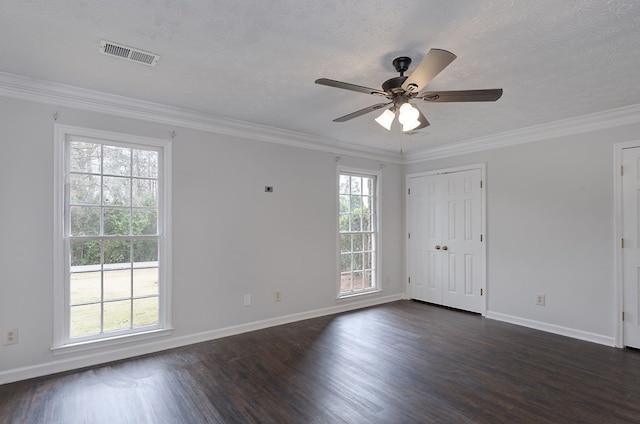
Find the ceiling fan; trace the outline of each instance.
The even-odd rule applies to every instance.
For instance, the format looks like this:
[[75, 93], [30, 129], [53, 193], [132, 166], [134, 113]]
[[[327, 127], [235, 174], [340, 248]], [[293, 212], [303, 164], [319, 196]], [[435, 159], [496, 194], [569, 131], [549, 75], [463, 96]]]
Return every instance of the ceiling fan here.
[[399, 57], [393, 60], [393, 65], [400, 76], [389, 79], [382, 84], [382, 90], [370, 88], [325, 78], [316, 79], [315, 83], [322, 85], [354, 91], [386, 98], [388, 102], [379, 103], [346, 115], [333, 120], [335, 122], [344, 122], [382, 108], [392, 105], [374, 120], [389, 131], [397, 113], [403, 132], [415, 131], [430, 125], [425, 115], [409, 101], [414, 99], [429, 102], [469, 102], [496, 101], [501, 97], [503, 89], [464, 90], [458, 91], [427, 91], [421, 92], [429, 82], [453, 61], [457, 57], [453, 53], [440, 49], [431, 49], [423, 60], [413, 71], [409, 76], [404, 76], [411, 63], [411, 59], [407, 57]]

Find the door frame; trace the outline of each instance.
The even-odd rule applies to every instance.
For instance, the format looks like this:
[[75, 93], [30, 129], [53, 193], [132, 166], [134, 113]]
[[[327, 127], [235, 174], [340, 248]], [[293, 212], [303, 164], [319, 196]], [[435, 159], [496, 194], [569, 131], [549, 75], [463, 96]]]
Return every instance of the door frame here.
[[409, 232], [410, 215], [409, 198], [408, 190], [410, 179], [414, 178], [445, 174], [478, 169], [481, 171], [481, 179], [483, 186], [481, 189], [481, 233], [483, 236], [483, 241], [481, 244], [481, 252], [482, 256], [481, 265], [481, 287], [483, 290], [483, 298], [481, 304], [481, 315], [486, 317], [487, 309], [488, 288], [487, 285], [487, 242], [488, 238], [487, 229], [487, 206], [486, 197], [487, 190], [486, 163], [476, 163], [467, 165], [407, 174], [405, 178], [405, 185], [404, 189], [405, 197], [405, 222], [404, 226], [405, 234], [405, 260], [404, 297], [411, 300], [411, 286], [409, 282], [410, 270], [410, 241], [408, 236]]
[[614, 258], [614, 320], [615, 326], [614, 339], [615, 347], [624, 348], [624, 332], [622, 315], [623, 311], [624, 299], [623, 260], [622, 244], [623, 226], [623, 210], [622, 181], [621, 168], [623, 161], [623, 150], [631, 148], [636, 148], [640, 147], [640, 140], [614, 144], [613, 160], [614, 194], [614, 236], [613, 240]]

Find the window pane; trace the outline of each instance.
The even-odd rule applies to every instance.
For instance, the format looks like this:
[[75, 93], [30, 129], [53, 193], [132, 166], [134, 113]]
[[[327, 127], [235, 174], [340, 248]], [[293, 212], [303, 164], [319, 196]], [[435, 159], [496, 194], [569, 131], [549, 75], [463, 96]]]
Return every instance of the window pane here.
[[363, 237], [363, 250], [370, 251], [372, 250], [372, 242], [371, 244], [372, 236], [369, 234], [364, 234]]
[[131, 269], [106, 270], [103, 272], [104, 286], [104, 300], [110, 300], [130, 298], [131, 297], [132, 283], [131, 279], [132, 279]]
[[351, 271], [351, 254], [342, 254], [341, 257], [341, 272], [344, 272]]
[[352, 275], [349, 271], [348, 273], [342, 273], [341, 275], [340, 288], [341, 293], [348, 292], [352, 291], [352, 278], [351, 280]]
[[[130, 254], [130, 250], [131, 242], [128, 240], [104, 240], [104, 265], [115, 264], [121, 264], [120, 268], [126, 266], [130, 266], [131, 259]], [[118, 267], [104, 267], [112, 269]]]
[[363, 278], [363, 273], [361, 272], [354, 272], [353, 275], [353, 290], [360, 290], [364, 289]]
[[143, 179], [133, 179], [132, 205], [136, 207], [157, 207], [158, 202], [157, 193], [157, 180]]
[[366, 288], [364, 289], [373, 287], [373, 282], [372, 275], [371, 271], [365, 271], [363, 274], [363, 287]]
[[340, 236], [341, 252], [350, 252], [351, 250], [351, 235], [341, 234]]
[[361, 188], [362, 182], [362, 178], [353, 176], [351, 176], [351, 193], [352, 195], [357, 194], [361, 194], [362, 192]]
[[103, 187], [104, 205], [110, 205], [127, 206], [131, 204], [130, 200], [131, 196], [131, 179], [119, 177], [103, 177]]
[[104, 208], [104, 235], [130, 235], [130, 208]]
[[362, 231], [368, 231], [366, 232], [372, 231], [371, 224], [371, 216], [367, 214], [363, 214], [365, 215], [361, 215], [362, 229]]
[[354, 213], [362, 213], [362, 197], [360, 196], [351, 196], [351, 203], [350, 201], [351, 207], [351, 212]]
[[74, 305], [93, 302], [99, 302], [101, 299], [101, 271], [92, 271], [90, 272], [75, 272], [70, 275], [70, 304]]
[[103, 154], [103, 174], [129, 176], [131, 175], [131, 149], [123, 147], [104, 145]]
[[96, 240], [85, 241], [81, 240], [72, 240], [70, 244], [71, 266], [74, 267], [88, 265], [98, 265], [97, 269], [100, 269], [101, 257], [100, 242]]
[[158, 268], [142, 268], [142, 269], [133, 269], [133, 296], [137, 297], [154, 295], [158, 295]]
[[96, 236], [100, 234], [100, 208], [77, 206], [71, 206], [70, 209], [71, 231], [71, 236]]
[[105, 302], [103, 311], [104, 317], [104, 323], [103, 328], [105, 332], [110, 331], [122, 330], [131, 328], [131, 300], [122, 300], [124, 301]]
[[157, 234], [157, 221], [158, 219], [156, 210], [143, 209], [141, 210], [134, 210], [133, 212], [132, 221], [133, 229], [132, 233], [135, 235], [152, 235]]
[[99, 206], [101, 202], [100, 182], [101, 180], [100, 176], [89, 175], [85, 174], [70, 174], [70, 200], [71, 204], [90, 205], [95, 205]]
[[354, 253], [353, 256], [353, 270], [362, 270], [363, 268], [363, 254], [361, 253]]
[[363, 256], [363, 269], [370, 269], [372, 268], [371, 255], [370, 253], [364, 253]]
[[339, 231], [342, 232], [349, 232], [350, 230], [350, 215], [340, 215], [339, 220]]
[[70, 338], [78, 337], [101, 333], [101, 303], [88, 305], [76, 306], [70, 306]]
[[351, 185], [350, 181], [350, 177], [346, 175], [340, 175], [339, 192], [341, 194], [349, 194], [350, 192], [350, 185]]
[[135, 240], [133, 243], [133, 263], [158, 262], [158, 244], [157, 240]]
[[339, 212], [340, 214], [349, 213], [350, 211], [350, 197], [347, 195], [340, 195], [339, 200]]
[[133, 176], [138, 177], [158, 178], [158, 152], [152, 151], [133, 149]]
[[370, 207], [371, 203], [371, 198], [368, 196], [362, 196], [362, 213], [370, 213], [371, 209]]
[[359, 234], [351, 236], [353, 240], [352, 251], [357, 252], [362, 251], [363, 249], [363, 236]]
[[71, 171], [87, 173], [101, 173], [101, 145], [97, 144], [80, 142], [69, 142], [70, 154], [70, 167]]
[[369, 196], [373, 194], [372, 188], [373, 180], [374, 179], [366, 177], [368, 178], [363, 178], [362, 194], [365, 195]]
[[133, 327], [138, 327], [158, 324], [158, 297], [150, 297], [152, 298], [136, 299], [133, 302]]
[[351, 215], [351, 231], [354, 232], [358, 232], [362, 230], [361, 225], [361, 216], [359, 215]]

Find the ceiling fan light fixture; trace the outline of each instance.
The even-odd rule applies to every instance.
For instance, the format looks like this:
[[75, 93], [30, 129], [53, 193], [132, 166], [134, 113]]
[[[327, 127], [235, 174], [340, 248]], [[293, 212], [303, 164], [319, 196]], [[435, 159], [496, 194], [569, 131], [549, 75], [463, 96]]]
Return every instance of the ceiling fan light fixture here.
[[403, 125], [403, 127], [402, 131], [404, 132], [408, 132], [416, 128], [420, 125], [420, 122], [417, 120], [415, 120]]
[[412, 130], [420, 125], [420, 121], [418, 120], [420, 113], [416, 107], [407, 102], [402, 104], [399, 109], [399, 114], [398, 118], [399, 122], [403, 125], [403, 130], [404, 132]]
[[383, 127], [388, 130], [391, 130], [391, 127], [393, 122], [395, 118], [395, 114], [391, 109], [387, 109], [380, 115], [374, 120]]

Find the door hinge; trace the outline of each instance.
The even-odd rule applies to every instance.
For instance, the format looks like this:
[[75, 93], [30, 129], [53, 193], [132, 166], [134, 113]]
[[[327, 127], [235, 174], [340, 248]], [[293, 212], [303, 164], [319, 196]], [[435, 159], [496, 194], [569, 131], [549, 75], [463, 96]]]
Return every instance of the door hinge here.
[[480, 296], [483, 296], [483, 290], [481, 287], [480, 292]]
[[626, 320], [625, 319], [625, 315], [623, 310], [622, 315], [622, 321]]
[[620, 175], [623, 176], [624, 174], [624, 167], [622, 166], [620, 166]]
[[410, 231], [408, 234], [408, 239], [412, 238], [411, 237]]
[[624, 248], [624, 240], [622, 237], [621, 242], [621, 248], [625, 249]]
[[484, 181], [480, 180], [480, 188], [483, 188], [483, 182]]
[[411, 279], [412, 278], [408, 277], [408, 283], [411, 284]]
[[410, 195], [410, 188], [408, 188], [408, 195]]
[[483, 242], [483, 236], [481, 233], [480, 238], [480, 242]]

